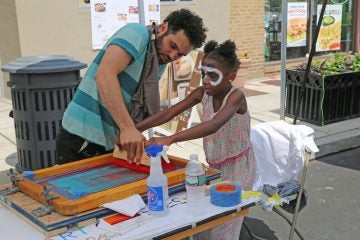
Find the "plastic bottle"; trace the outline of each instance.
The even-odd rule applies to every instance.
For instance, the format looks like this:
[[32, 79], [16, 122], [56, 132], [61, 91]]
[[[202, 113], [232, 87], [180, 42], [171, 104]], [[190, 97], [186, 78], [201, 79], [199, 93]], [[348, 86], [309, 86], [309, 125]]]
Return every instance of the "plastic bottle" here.
[[163, 146], [159, 145], [152, 145], [145, 148], [145, 152], [150, 155], [150, 174], [147, 180], [147, 192], [148, 204], [149, 212], [153, 215], [160, 216], [165, 216], [168, 212], [168, 182], [167, 177], [163, 174], [163, 170], [161, 166], [161, 160], [160, 156], [163, 152]]
[[199, 162], [197, 154], [190, 154], [190, 161], [187, 163], [185, 171], [185, 182], [186, 186], [187, 204], [187, 210], [190, 214], [195, 215], [200, 215], [204, 212], [205, 190], [206, 178], [204, 166]]

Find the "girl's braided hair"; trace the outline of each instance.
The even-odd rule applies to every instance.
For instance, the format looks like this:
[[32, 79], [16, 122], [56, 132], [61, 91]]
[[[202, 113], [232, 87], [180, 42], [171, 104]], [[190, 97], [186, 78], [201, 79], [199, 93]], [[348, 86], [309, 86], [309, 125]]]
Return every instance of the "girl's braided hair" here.
[[220, 44], [213, 40], [210, 41], [205, 44], [204, 48], [205, 58], [210, 58], [218, 61], [224, 66], [232, 70], [236, 70], [239, 68], [240, 64], [236, 54], [236, 50], [237, 50], [236, 46], [234, 42], [230, 40], [226, 40], [226, 41]]

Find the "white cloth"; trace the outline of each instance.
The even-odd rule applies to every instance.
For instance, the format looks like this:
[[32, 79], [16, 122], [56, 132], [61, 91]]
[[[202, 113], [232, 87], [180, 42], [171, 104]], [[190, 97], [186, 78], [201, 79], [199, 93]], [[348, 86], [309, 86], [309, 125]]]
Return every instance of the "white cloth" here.
[[146, 206], [144, 202], [139, 194], [135, 194], [127, 198], [120, 200], [104, 204], [102, 206], [106, 208], [111, 209], [122, 214], [132, 217], [143, 208]]
[[318, 152], [319, 150], [314, 142], [312, 134], [315, 133], [313, 129], [304, 125], [294, 125], [287, 123], [284, 121], [274, 121], [255, 125], [251, 130], [250, 138], [254, 151], [256, 163], [256, 180], [253, 189], [257, 190], [265, 184], [276, 186], [280, 183], [283, 183], [291, 179], [299, 179], [299, 174], [303, 168], [304, 164], [304, 158], [305, 150], [309, 152]]

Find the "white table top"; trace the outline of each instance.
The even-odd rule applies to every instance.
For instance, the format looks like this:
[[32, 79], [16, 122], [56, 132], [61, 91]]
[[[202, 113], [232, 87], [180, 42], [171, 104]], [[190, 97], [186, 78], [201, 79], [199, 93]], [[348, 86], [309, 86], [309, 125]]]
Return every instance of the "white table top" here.
[[[0, 230], [2, 239], [22, 240], [27, 239], [38, 240], [36, 239], [59, 240], [82, 239], [101, 239], [101, 236], [106, 235], [107, 239], [127, 240], [136, 239], [148, 239], [191, 225], [195, 227], [196, 223], [230, 211], [238, 211], [241, 207], [250, 205], [260, 200], [257, 198], [250, 198], [245, 200], [237, 206], [231, 207], [218, 207], [211, 204], [208, 196], [203, 205], [205, 209], [204, 214], [197, 216], [193, 216], [189, 214], [185, 204], [179, 204], [170, 208], [168, 215], [161, 217], [156, 217], [151, 215], [144, 209], [143, 213], [139, 216], [118, 224], [110, 225], [100, 219], [98, 224], [89, 225], [80, 229], [76, 228], [66, 233], [46, 239], [44, 234], [40, 232], [24, 220], [8, 209], [0, 203]], [[170, 199], [185, 197], [185, 193], [183, 192], [170, 196]]]

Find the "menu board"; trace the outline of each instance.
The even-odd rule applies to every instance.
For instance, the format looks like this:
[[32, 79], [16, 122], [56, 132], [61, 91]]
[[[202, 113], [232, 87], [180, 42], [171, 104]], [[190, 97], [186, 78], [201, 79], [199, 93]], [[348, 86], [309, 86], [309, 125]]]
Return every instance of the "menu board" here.
[[292, 3], [288, 3], [288, 9], [287, 32], [287, 47], [295, 47], [304, 46], [306, 45], [307, 23], [307, 3], [305, 2], [290, 2]]
[[90, 4], [91, 12], [92, 34], [92, 45], [94, 50], [101, 49], [110, 37], [118, 30], [125, 25], [129, 23], [135, 22], [139, 22], [139, 15], [138, 0], [91, 0]]
[[[316, 46], [316, 51], [325, 51], [340, 50], [341, 35], [342, 13], [342, 4], [337, 4], [335, 5], [326, 5], [326, 7], [320, 30], [317, 41]], [[317, 5], [317, 15], [319, 18], [322, 5]]]

